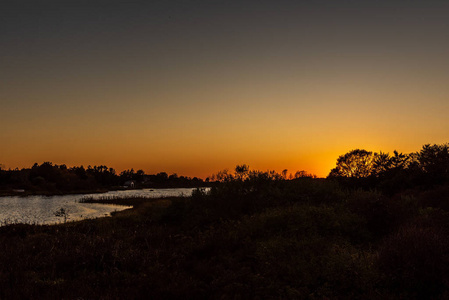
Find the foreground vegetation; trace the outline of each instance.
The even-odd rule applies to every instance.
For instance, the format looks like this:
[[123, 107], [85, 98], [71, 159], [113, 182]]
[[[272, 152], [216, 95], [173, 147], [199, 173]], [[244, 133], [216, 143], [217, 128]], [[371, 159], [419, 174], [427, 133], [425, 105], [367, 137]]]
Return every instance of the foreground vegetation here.
[[[365, 176], [333, 176], [327, 179], [318, 179], [308, 175], [287, 181], [281, 173], [251, 171], [244, 165], [237, 167], [234, 173], [221, 173], [221, 182], [207, 194], [198, 189], [191, 198], [141, 199], [109, 199], [113, 203], [134, 205], [133, 209], [116, 213], [113, 217], [48, 226], [14, 225], [0, 227], [0, 299], [137, 299], [141, 298], [172, 299], [444, 299], [449, 298], [449, 183], [442, 179], [436, 185], [424, 180], [412, 188], [403, 188], [394, 193], [380, 187], [389, 186], [387, 174], [373, 189], [372, 173]], [[419, 176], [435, 176], [432, 172], [423, 170]]]
[[146, 199], [113, 199], [117, 202], [135, 205], [133, 209], [117, 213], [112, 217], [51, 226], [13, 225], [0, 228], [0, 299], [85, 299], [150, 298], [165, 299], [188, 298], [293, 299], [357, 298], [374, 299], [430, 299], [447, 297], [449, 274], [448, 266], [449, 216], [447, 211], [437, 207], [429, 208], [424, 205], [428, 199], [449, 199], [449, 187], [441, 187], [430, 192], [387, 198], [376, 192], [343, 190], [333, 181], [304, 178], [291, 181], [279, 180], [261, 175], [248, 182], [233, 180], [214, 190], [208, 196], [199, 191], [192, 198]]

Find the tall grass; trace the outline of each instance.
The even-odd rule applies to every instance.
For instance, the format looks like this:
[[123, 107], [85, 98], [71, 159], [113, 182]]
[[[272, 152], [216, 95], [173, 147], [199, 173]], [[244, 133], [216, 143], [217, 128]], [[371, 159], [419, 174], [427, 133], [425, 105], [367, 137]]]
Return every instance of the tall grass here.
[[83, 199], [86, 201], [134, 206], [129, 210], [116, 212], [113, 217], [62, 224], [56, 226], [10, 225], [0, 228], [0, 299], [119, 299], [123, 298], [188, 299], [403, 299], [444, 298], [448, 289], [448, 257], [446, 253], [449, 230], [449, 217], [443, 209], [424, 207], [418, 196], [408, 195], [389, 197], [375, 191], [346, 191], [333, 181], [305, 178], [288, 181], [261, 173], [260, 176], [232, 178], [206, 193], [198, 190], [191, 197], [155, 199], [139, 198], [123, 198]]

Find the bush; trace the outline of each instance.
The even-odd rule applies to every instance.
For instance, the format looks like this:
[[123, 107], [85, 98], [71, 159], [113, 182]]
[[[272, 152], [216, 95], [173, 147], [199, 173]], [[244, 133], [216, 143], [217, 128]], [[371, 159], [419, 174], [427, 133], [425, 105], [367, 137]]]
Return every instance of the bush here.
[[449, 243], [449, 236], [441, 231], [439, 228], [419, 226], [411, 224], [402, 227], [395, 233], [385, 239], [379, 250], [378, 262], [380, 269], [385, 273], [385, 285], [395, 293], [401, 297], [417, 299], [433, 299], [440, 296], [443, 292], [449, 288], [448, 284], [449, 276], [449, 257], [447, 250]]
[[399, 195], [395, 197], [387, 197], [376, 191], [371, 191], [357, 190], [350, 193], [347, 200], [347, 206], [350, 210], [363, 218], [366, 222], [366, 227], [372, 233], [373, 238], [378, 239], [394, 231], [399, 226], [410, 220], [413, 216], [417, 215], [419, 211], [418, 201], [413, 196], [403, 196]]
[[438, 186], [430, 190], [422, 192], [418, 197], [420, 203], [423, 207], [427, 207], [440, 208], [446, 211], [449, 211], [449, 185], [444, 185], [446, 186]]

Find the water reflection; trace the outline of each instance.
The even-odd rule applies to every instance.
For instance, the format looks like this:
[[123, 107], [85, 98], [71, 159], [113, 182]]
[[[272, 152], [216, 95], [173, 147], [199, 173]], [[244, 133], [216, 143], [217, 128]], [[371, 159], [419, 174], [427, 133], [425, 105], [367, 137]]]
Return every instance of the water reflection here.
[[104, 204], [79, 203], [79, 200], [84, 197], [90, 197], [97, 198], [119, 196], [119, 197], [134, 196], [150, 197], [155, 198], [177, 196], [190, 196], [194, 189], [190, 188], [184, 188], [182, 189], [153, 189], [114, 191], [101, 194], [83, 194], [56, 196], [32, 196], [22, 197], [16, 196], [0, 197], [0, 226], [13, 223], [40, 224], [53, 224], [63, 222], [65, 218], [56, 216], [55, 212], [63, 208], [68, 217], [66, 221], [73, 221], [90, 218], [95, 218], [105, 216], [109, 216], [111, 212], [123, 210], [130, 207]]

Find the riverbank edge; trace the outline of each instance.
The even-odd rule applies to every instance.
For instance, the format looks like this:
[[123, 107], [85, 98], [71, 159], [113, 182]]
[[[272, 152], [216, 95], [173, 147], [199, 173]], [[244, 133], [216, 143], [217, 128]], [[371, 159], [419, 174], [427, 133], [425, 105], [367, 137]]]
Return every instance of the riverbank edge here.
[[179, 186], [175, 187], [171, 186], [161, 187], [142, 187], [132, 188], [118, 187], [99, 189], [93, 189], [70, 191], [39, 191], [5, 190], [0, 190], [0, 197], [18, 196], [22, 197], [31, 196], [56, 196], [84, 194], [100, 194], [109, 192], [114, 191], [137, 190], [152, 189], [160, 189], [183, 188], [194, 188], [192, 189], [201, 188], [206, 188], [211, 186], [202, 185], [197, 187], [187, 186]]
[[17, 196], [24, 196], [22, 197], [31, 196], [60, 196], [65, 195], [88, 194], [95, 194], [106, 193], [110, 191], [124, 190], [126, 189], [122, 189], [119, 188], [115, 189], [99, 189], [87, 190], [65, 191], [34, 191], [12, 190], [6, 190], [0, 191], [0, 197]]

